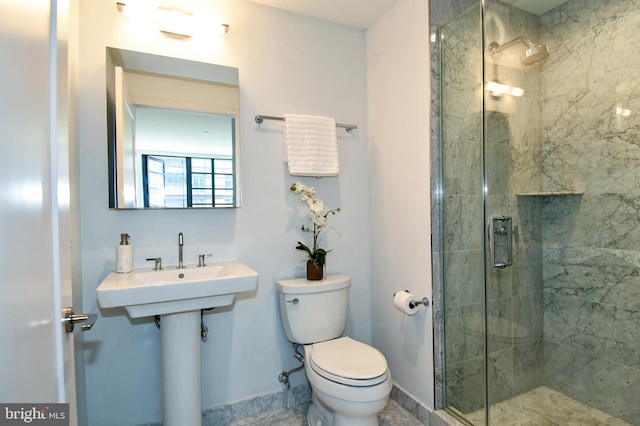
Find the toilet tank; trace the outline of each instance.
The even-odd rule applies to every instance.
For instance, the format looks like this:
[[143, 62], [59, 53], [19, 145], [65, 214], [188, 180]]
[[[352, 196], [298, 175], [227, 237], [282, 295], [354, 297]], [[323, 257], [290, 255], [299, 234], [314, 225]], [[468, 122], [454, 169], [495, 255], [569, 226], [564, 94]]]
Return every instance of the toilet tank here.
[[346, 325], [348, 313], [349, 291], [351, 280], [349, 276], [343, 275], [331, 275], [317, 281], [302, 279], [283, 280], [276, 283], [283, 326], [288, 340], [294, 343], [305, 344], [320, 342], [340, 337], [344, 332]]

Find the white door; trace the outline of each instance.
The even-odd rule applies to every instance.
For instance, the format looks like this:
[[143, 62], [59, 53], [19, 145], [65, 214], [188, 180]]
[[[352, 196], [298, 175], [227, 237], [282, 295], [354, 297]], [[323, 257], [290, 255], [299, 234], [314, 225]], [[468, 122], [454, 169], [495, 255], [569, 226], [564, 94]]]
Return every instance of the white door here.
[[68, 125], [68, 79], [67, 58], [68, 0], [0, 0], [0, 322], [0, 403], [70, 403], [70, 425], [76, 424], [75, 384], [73, 346], [73, 334], [65, 332], [61, 319], [62, 309], [71, 305], [71, 234], [69, 214]]

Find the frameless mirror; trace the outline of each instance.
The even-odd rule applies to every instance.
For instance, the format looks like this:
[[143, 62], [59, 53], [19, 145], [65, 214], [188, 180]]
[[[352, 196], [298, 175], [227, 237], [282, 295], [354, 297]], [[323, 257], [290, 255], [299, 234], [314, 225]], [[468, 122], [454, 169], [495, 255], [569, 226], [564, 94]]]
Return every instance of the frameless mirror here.
[[240, 206], [238, 142], [239, 112], [239, 81], [237, 68], [197, 62], [108, 47], [106, 51], [108, 150], [109, 172], [109, 207], [115, 209], [202, 208], [236, 207]]

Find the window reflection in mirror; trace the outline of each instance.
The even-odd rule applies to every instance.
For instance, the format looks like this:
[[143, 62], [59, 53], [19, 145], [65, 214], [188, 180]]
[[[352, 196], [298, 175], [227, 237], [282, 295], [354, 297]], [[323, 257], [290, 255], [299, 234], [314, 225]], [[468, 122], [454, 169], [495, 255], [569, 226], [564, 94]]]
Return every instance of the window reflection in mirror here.
[[107, 101], [109, 137], [109, 208], [206, 208], [239, 206], [238, 143], [239, 90], [238, 69], [135, 52], [107, 48]]

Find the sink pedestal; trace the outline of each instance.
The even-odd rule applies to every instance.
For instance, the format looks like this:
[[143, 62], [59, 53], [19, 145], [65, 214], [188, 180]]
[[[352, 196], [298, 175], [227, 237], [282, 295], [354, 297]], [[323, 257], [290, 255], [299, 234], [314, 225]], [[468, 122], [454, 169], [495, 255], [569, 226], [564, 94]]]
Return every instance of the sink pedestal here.
[[178, 426], [191, 425], [200, 426], [202, 422], [201, 359], [201, 314], [199, 310], [161, 315], [161, 346], [162, 368], [163, 426]]
[[98, 300], [101, 308], [124, 308], [131, 318], [161, 316], [161, 351], [163, 410], [163, 426], [202, 426], [201, 351], [201, 309], [234, 305], [236, 294], [255, 290], [259, 274], [238, 260], [210, 262], [206, 267], [191, 265], [181, 268], [167, 268], [163, 270], [139, 269], [127, 274], [110, 272], [97, 289]]

